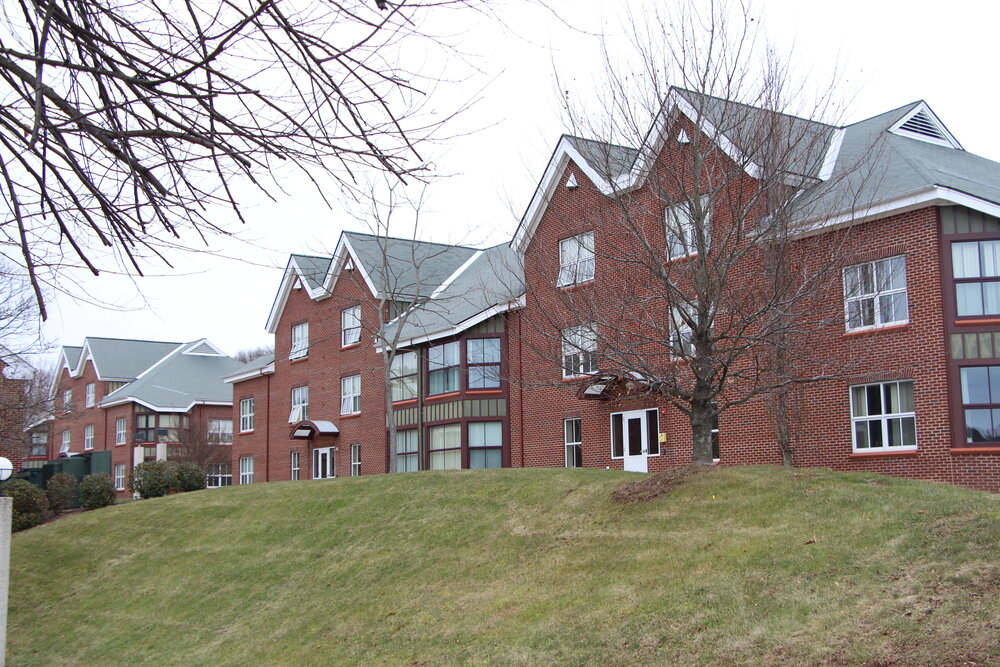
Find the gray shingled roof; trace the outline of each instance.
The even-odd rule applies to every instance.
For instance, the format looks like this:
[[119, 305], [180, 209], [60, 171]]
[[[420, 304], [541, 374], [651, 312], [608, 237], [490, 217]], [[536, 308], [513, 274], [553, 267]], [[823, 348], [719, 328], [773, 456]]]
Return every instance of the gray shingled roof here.
[[274, 352], [256, 358], [237, 367], [226, 376], [236, 376], [262, 369], [274, 362], [275, 358]]
[[158, 364], [130, 383], [104, 398], [101, 402], [102, 406], [128, 401], [138, 402], [160, 411], [187, 411], [193, 404], [202, 402], [219, 403], [232, 403], [232, 386], [224, 382], [223, 378], [231, 374], [241, 366], [240, 362], [227, 356], [194, 355], [185, 353], [201, 345], [203, 341], [195, 341], [180, 346]]
[[416, 296], [428, 297], [450, 276], [478, 251], [474, 248], [402, 239], [381, 237], [351, 232], [343, 232], [355, 253], [356, 258], [379, 291], [386, 291], [392, 296], [407, 299]]
[[101, 380], [108, 381], [128, 381], [136, 378], [144, 371], [179, 347], [181, 343], [87, 337], [84, 345], [89, 347], [90, 353]]
[[[516, 252], [505, 243], [482, 251], [468, 267], [443, 289], [403, 318], [398, 340], [402, 342], [430, 338], [448, 334], [456, 326], [495, 307], [504, 305], [519, 298], [524, 292], [522, 263]], [[393, 340], [400, 325], [400, 319], [388, 324], [386, 334], [388, 340]]]
[[631, 171], [640, 152], [635, 149], [568, 135], [564, 135], [566, 138], [595, 171], [606, 179], [613, 180]]
[[301, 273], [303, 279], [307, 284], [307, 288], [311, 291], [322, 288], [324, 282], [329, 270], [331, 262], [331, 258], [314, 256], [293, 254], [290, 259], [290, 263], [293, 261]]
[[79, 362], [80, 357], [83, 348], [75, 346], [63, 346], [62, 349], [71, 370], [75, 369]]

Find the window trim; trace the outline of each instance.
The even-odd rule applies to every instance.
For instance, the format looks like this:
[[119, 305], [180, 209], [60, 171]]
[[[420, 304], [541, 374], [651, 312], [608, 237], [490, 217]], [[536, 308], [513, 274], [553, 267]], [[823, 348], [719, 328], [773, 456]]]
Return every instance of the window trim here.
[[114, 465], [113, 474], [114, 487], [116, 491], [124, 491], [126, 484], [126, 464], [120, 463]]
[[116, 418], [115, 433], [115, 445], [125, 445], [127, 442], [127, 437], [128, 421], [127, 417]]
[[[562, 374], [563, 379], [570, 379], [590, 376], [596, 374], [599, 368], [597, 353], [597, 345], [598, 337], [592, 323], [586, 323], [560, 329], [560, 343]], [[575, 362], [571, 372], [567, 361], [571, 357], [579, 357]], [[587, 343], [593, 347], [581, 347]]]
[[240, 398], [240, 433], [248, 433], [254, 431], [255, 403], [254, 397]]
[[301, 474], [300, 453], [297, 449], [290, 452], [290, 481], [299, 481]]
[[[343, 416], [360, 414], [361, 410], [361, 400], [362, 390], [360, 373], [342, 377], [340, 382], [341, 388], [340, 414]], [[349, 389], [352, 391], [356, 389], [356, 393], [348, 393]], [[348, 381], [355, 386], [347, 386]]]
[[[842, 282], [844, 302], [844, 312], [845, 330], [850, 333], [905, 325], [909, 323], [909, 304], [905, 254], [899, 254], [847, 266], [842, 269]], [[849, 295], [848, 278], [848, 272], [856, 269], [860, 270], [867, 266], [871, 266], [874, 292], [853, 295]], [[879, 266], [889, 263], [897, 259], [901, 261], [903, 286], [899, 288], [891, 288], [884, 290], [879, 290]], [[889, 296], [903, 294], [903, 301], [906, 312], [904, 319], [896, 320], [882, 321], [882, 310], [879, 303], [881, 297]], [[873, 324], [867, 325], [852, 326], [850, 308], [852, 303], [858, 303], [865, 301], [872, 301]], [[858, 286], [862, 285], [859, 279]]]
[[84, 430], [84, 451], [89, 451], [94, 449], [94, 425], [85, 425]]
[[[563, 418], [564, 454], [564, 467], [569, 468], [583, 467], [582, 460], [582, 419], [578, 417]], [[570, 465], [570, 448], [574, 447], [573, 461], [573, 465]], [[571, 423], [575, 423], [575, 427], [571, 436], [570, 427]]]
[[359, 344], [361, 340], [361, 306], [359, 304], [341, 310], [341, 347], [348, 347]]
[[240, 485], [251, 484], [254, 482], [254, 459], [251, 455], [250, 457], [240, 457], [239, 462], [240, 469], [239, 476], [240, 474], [239, 481]]
[[308, 357], [309, 347], [309, 323], [306, 321], [291, 326], [291, 340], [290, 345], [289, 360], [296, 360]]
[[291, 397], [291, 410], [288, 419], [289, 423], [295, 423], [308, 419], [308, 414], [309, 396], [308, 385], [303, 385], [292, 388], [290, 393]]
[[351, 476], [356, 477], [360, 476], [361, 470], [361, 447], [360, 443], [353, 443], [351, 446]]
[[94, 382], [85, 384], [85, 407], [89, 408], [95, 406], [96, 387]]
[[[885, 386], [890, 385], [911, 384], [910, 394], [913, 398], [913, 387], [914, 383], [912, 379], [900, 379], [887, 381], [862, 383], [850, 385], [848, 389], [848, 404], [851, 423], [852, 453], [856, 454], [907, 451], [916, 451], [919, 447], [919, 440], [917, 436], [915, 405], [913, 410], [895, 413], [884, 412], [876, 415], [870, 415], [856, 416], [854, 400], [855, 389], [876, 386], [880, 387], [879, 393], [883, 411], [885, 407]], [[888, 445], [889, 439], [889, 421], [896, 419], [913, 419], [914, 445]], [[879, 447], [868, 446], [859, 448], [857, 441], [857, 423], [881, 422], [881, 437], [884, 444]]]
[[[581, 284], [595, 280], [596, 274], [596, 261], [594, 239], [594, 231], [588, 231], [568, 237], [559, 240], [559, 270], [557, 281], [557, 287], [566, 287]], [[576, 259], [567, 260], [566, 256], [570, 247], [576, 248]], [[589, 251], [589, 256], [585, 254]]]

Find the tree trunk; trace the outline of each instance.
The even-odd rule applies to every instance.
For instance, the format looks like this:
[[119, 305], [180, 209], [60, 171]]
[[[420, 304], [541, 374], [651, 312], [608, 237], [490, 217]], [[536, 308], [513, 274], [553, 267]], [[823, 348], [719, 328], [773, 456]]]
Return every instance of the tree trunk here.
[[710, 400], [698, 400], [691, 403], [690, 421], [691, 421], [693, 443], [692, 456], [692, 463], [700, 465], [713, 465], [712, 441], [713, 409]]

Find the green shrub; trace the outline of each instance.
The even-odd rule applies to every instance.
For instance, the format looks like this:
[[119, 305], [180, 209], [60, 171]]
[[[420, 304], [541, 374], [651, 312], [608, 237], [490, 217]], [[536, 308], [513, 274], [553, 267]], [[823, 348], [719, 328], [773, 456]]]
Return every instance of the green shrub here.
[[64, 472], [60, 472], [52, 476], [47, 483], [45, 492], [48, 502], [49, 511], [53, 513], [58, 513], [73, 506], [76, 497], [77, 481], [75, 477]]
[[175, 481], [173, 489], [179, 492], [184, 492], [200, 490], [205, 488], [206, 484], [206, 478], [204, 472], [194, 463], [175, 463], [174, 473]]
[[146, 461], [136, 465], [129, 479], [129, 488], [136, 493], [143, 499], [164, 496], [175, 485], [174, 466], [166, 461]]
[[83, 479], [79, 488], [80, 502], [82, 507], [88, 510], [95, 509], [111, 505], [115, 502], [116, 494], [113, 481], [107, 473], [100, 472], [87, 475]]
[[3, 485], [2, 490], [4, 495], [12, 498], [12, 531], [20, 531], [38, 525], [48, 516], [49, 507], [45, 492], [37, 486], [23, 479], [15, 479], [7, 482]]

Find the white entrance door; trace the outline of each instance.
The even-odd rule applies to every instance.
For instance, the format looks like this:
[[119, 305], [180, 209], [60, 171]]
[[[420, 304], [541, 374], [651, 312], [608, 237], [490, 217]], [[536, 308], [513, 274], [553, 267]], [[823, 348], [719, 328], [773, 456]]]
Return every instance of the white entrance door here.
[[[651, 432], [656, 430], [656, 410], [638, 410], [613, 414], [611, 418], [613, 456], [623, 458], [624, 470], [636, 472], [648, 472], [647, 457], [652, 454], [658, 454], [658, 446], [655, 452], [651, 451], [651, 446], [649, 440]], [[650, 424], [649, 419], [652, 412], [654, 422]]]

